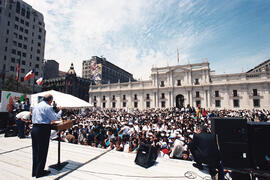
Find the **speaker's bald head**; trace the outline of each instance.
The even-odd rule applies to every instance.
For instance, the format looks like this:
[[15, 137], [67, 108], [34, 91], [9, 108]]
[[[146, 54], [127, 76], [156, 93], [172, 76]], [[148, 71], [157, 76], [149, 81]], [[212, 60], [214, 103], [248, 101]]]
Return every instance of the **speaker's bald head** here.
[[49, 102], [53, 100], [53, 96], [50, 94], [46, 94], [45, 96], [44, 94], [43, 100], [47, 102]]

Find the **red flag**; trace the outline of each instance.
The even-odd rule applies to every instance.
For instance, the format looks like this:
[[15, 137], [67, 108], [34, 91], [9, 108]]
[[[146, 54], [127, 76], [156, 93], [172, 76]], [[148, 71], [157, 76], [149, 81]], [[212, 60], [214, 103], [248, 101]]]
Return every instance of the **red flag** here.
[[34, 78], [34, 71], [32, 70], [30, 71], [25, 75], [24, 80], [25, 81], [29, 80], [30, 78]]
[[20, 64], [18, 62], [17, 67], [16, 72], [17, 70], [16, 75], [16, 79], [17, 83], [19, 80], [20, 68]]

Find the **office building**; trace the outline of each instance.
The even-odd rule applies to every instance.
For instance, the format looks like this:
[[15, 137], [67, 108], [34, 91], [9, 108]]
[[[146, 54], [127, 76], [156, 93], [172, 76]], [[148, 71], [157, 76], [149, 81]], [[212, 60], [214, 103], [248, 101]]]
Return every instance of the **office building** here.
[[85, 78], [93, 80], [96, 84], [104, 84], [111, 83], [135, 81], [132, 74], [115, 65], [108, 61], [103, 57], [94, 56], [89, 60], [84, 60], [82, 66], [82, 77]]
[[46, 31], [45, 30], [44, 18], [42, 14], [34, 9], [28, 4], [21, 0], [0, 0], [0, 66], [0, 70], [2, 77], [0, 81], [3, 81], [7, 76], [11, 75], [16, 76], [16, 71], [18, 63], [20, 64], [19, 80], [22, 81], [24, 77], [30, 70], [35, 69], [35, 79], [31, 79], [26, 83], [33, 84], [34, 80], [38, 78], [42, 75], [44, 54], [45, 40]]

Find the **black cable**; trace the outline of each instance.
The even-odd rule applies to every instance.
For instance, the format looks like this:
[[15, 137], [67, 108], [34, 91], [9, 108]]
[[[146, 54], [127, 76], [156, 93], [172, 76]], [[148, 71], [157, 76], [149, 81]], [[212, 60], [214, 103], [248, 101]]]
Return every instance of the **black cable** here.
[[32, 147], [32, 145], [30, 145], [28, 146], [23, 147], [16, 149], [14, 149], [9, 151], [1, 152], [0, 155], [1, 155], [12, 152], [16, 151], [27, 148]]

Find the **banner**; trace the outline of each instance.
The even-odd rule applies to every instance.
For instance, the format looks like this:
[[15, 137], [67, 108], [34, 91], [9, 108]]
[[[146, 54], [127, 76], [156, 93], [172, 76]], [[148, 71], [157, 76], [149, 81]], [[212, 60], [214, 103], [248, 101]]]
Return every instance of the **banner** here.
[[90, 65], [90, 79], [94, 81], [96, 85], [99, 85], [101, 83], [102, 77], [102, 64], [97, 64], [96, 60], [94, 59], [95, 60], [91, 60]]

